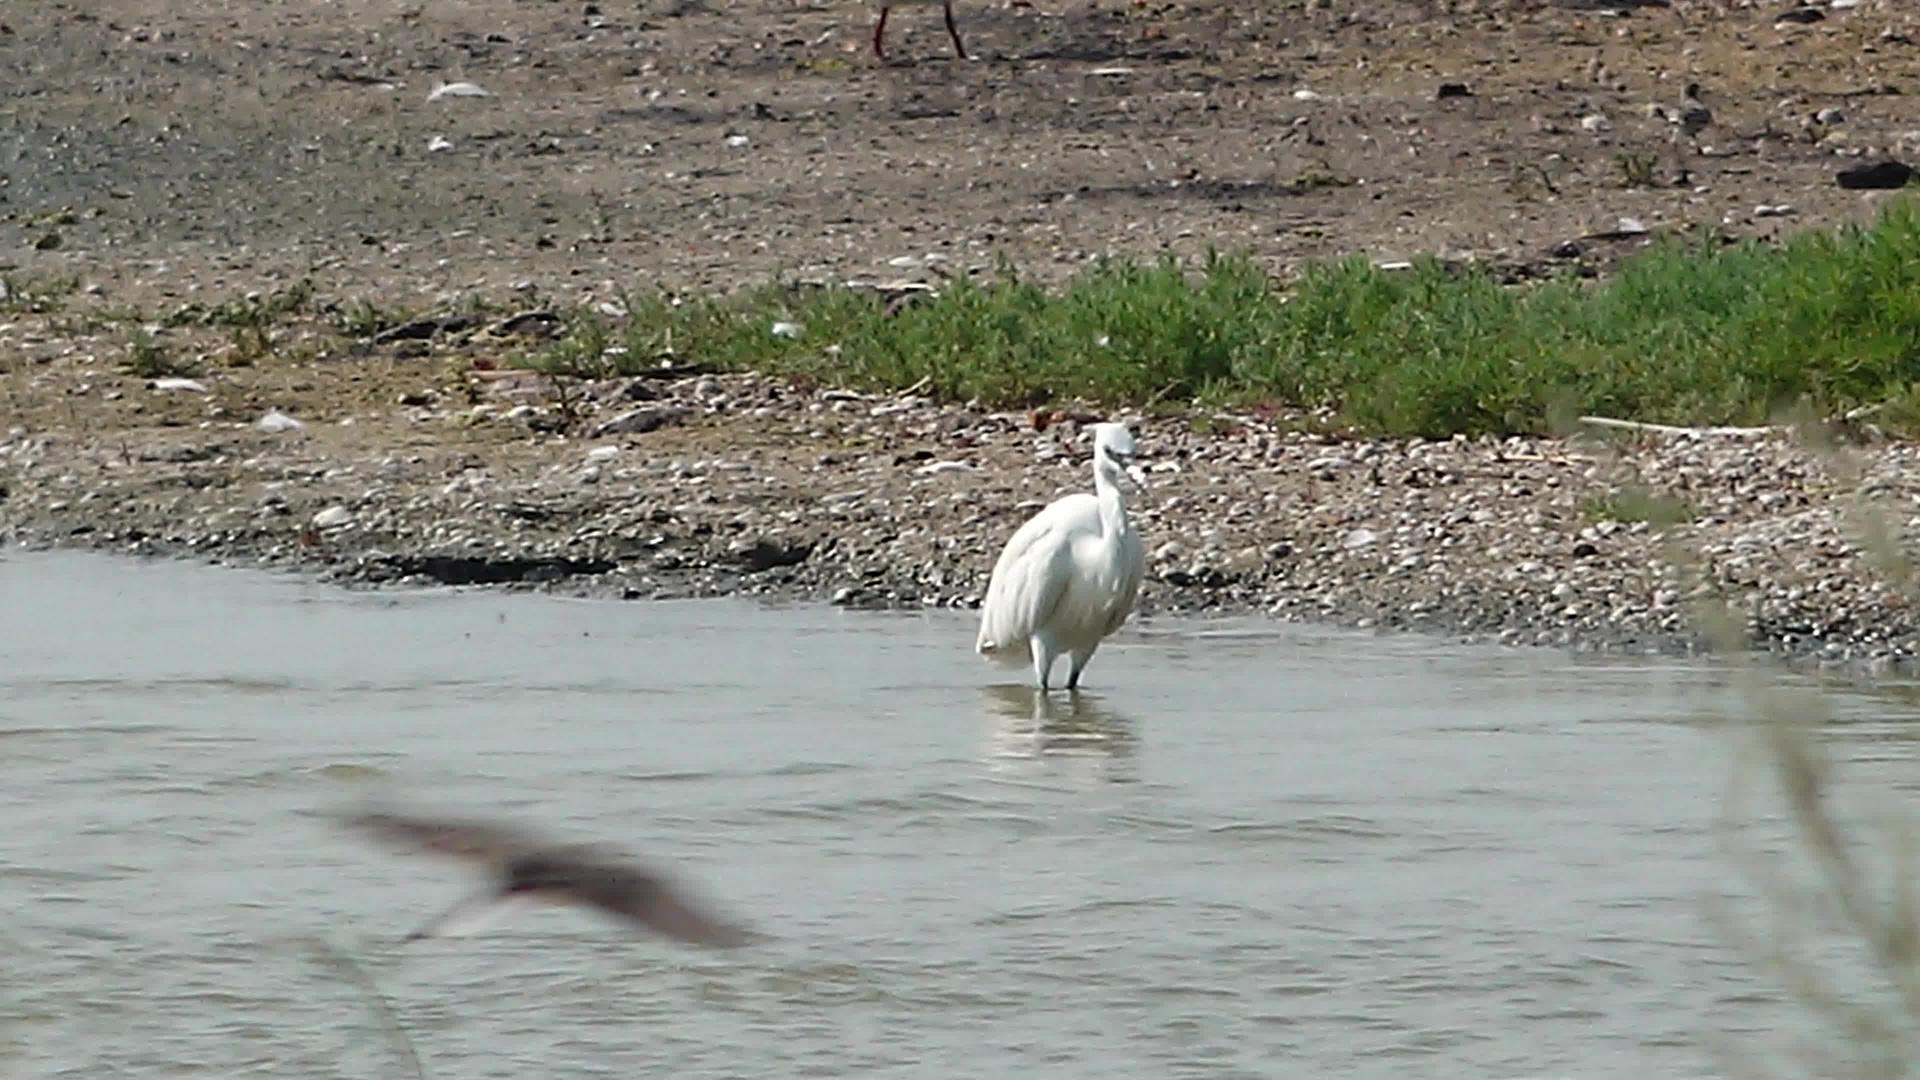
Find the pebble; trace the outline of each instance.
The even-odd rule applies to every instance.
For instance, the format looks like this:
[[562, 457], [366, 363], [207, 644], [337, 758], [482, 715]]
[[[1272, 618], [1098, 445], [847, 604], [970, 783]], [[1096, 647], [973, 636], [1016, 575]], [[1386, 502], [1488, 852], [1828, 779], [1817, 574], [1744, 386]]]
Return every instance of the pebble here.
[[[1083, 419], [1068, 411], [1039, 431], [1027, 413], [989, 413], [912, 394], [877, 397], [844, 390], [809, 391], [753, 376], [725, 374], [676, 379], [620, 378], [582, 385], [570, 433], [539, 429], [558, 409], [536, 395], [506, 453], [492, 441], [393, 440], [392, 413], [299, 447], [230, 451], [231, 425], [181, 426], [136, 439], [84, 431], [6, 436], [8, 526], [17, 534], [142, 551], [179, 550], [320, 566], [338, 580], [526, 581], [604, 595], [806, 597], [852, 607], [976, 605], [1000, 546], [1033, 510], [1088, 483]], [[1314, 434], [1293, 418], [1224, 414], [1202, 432], [1187, 418], [1130, 419], [1160, 482], [1129, 510], [1154, 567], [1140, 599], [1142, 613], [1263, 611], [1273, 617], [1585, 648], [1699, 650], [1687, 606], [1698, 589], [1731, 593], [1761, 648], [1787, 655], [1843, 654], [1889, 665], [1920, 652], [1920, 624], [1875, 574], [1851, 532], [1852, 499], [1825, 459], [1779, 439], [1640, 438], [1599, 454], [1586, 442], [1541, 439], [1390, 440]], [[1920, 447], [1881, 443], [1859, 450], [1872, 498], [1897, 511], [1896, 526], [1920, 517]], [[1627, 486], [1648, 487], [1696, 511], [1671, 526], [1591, 510]], [[630, 444], [581, 445], [578, 438], [658, 430], [699, 416], [699, 428]], [[1704, 583], [1664, 563], [1675, 539], [1708, 569]], [[501, 415], [504, 404], [446, 411], [446, 422]], [[927, 481], [965, 472], [964, 484]], [[318, 549], [302, 530], [327, 532]]]
[[613, 434], [642, 434], [680, 423], [693, 414], [693, 410], [683, 406], [661, 406], [634, 409], [597, 424], [590, 429], [589, 436], [597, 438]]
[[205, 394], [211, 392], [204, 383], [196, 379], [181, 377], [161, 377], [152, 380], [148, 385], [150, 389], [161, 392], [187, 392]]
[[427, 101], [432, 102], [451, 97], [486, 97], [491, 95], [477, 84], [465, 81], [445, 82], [436, 84], [427, 96]]

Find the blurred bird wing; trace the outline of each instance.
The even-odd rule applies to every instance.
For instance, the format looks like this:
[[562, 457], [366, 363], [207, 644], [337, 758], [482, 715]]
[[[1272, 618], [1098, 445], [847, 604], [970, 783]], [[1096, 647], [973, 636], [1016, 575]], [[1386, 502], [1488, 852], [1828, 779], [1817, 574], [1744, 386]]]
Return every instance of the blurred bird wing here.
[[428, 852], [485, 862], [499, 862], [515, 853], [547, 845], [535, 834], [507, 826], [466, 820], [428, 818], [384, 810], [369, 810], [350, 815], [345, 819], [348, 824], [379, 835], [390, 842], [415, 847]]
[[405, 940], [409, 941], [432, 937], [451, 937], [466, 936], [499, 922], [515, 910], [528, 906], [528, 899], [501, 893], [490, 889], [464, 899], [407, 936]]
[[655, 932], [683, 942], [721, 948], [739, 947], [761, 939], [765, 936], [723, 918], [677, 884], [653, 872], [622, 866], [582, 866], [575, 890], [579, 898], [621, 918], [639, 924]]

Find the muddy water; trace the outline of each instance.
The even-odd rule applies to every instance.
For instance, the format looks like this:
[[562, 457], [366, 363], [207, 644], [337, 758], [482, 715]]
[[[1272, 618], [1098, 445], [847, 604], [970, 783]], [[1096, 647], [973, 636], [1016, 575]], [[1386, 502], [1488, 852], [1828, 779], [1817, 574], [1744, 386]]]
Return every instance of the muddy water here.
[[[0, 1065], [26, 1076], [406, 1076], [401, 1045], [338, 957], [359, 964], [434, 1077], [1688, 1076], [1713, 1072], [1705, 1039], [1790, 1028], [1796, 1016], [1702, 920], [1700, 899], [1728, 877], [1707, 835], [1726, 769], [1721, 737], [1693, 722], [1715, 693], [1704, 670], [1261, 627], [1160, 622], [1128, 630], [1094, 660], [1083, 695], [1042, 701], [970, 655], [971, 619], [713, 603], [614, 604], [499, 595], [352, 593], [228, 569], [11, 552], [0, 558], [0, 823]], [[567, 911], [534, 911], [472, 938], [397, 947], [396, 938], [468, 889], [464, 868], [388, 852], [337, 832], [319, 815], [373, 786], [460, 810], [489, 809], [674, 861], [700, 888], [780, 940], [740, 954], [694, 954]], [[1901, 740], [1864, 740], [1886, 769], [1911, 766]]]

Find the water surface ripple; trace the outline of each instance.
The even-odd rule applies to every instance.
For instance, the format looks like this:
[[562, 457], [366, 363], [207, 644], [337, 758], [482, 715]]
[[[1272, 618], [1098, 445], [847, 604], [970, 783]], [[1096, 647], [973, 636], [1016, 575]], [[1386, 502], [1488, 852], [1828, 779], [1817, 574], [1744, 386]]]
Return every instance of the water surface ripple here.
[[[1041, 699], [970, 655], [971, 618], [713, 602], [618, 604], [492, 594], [362, 594], [236, 571], [75, 555], [6, 553], [0, 564], [0, 897], [9, 919], [0, 1024], [27, 1076], [392, 1076], [397, 1065], [360, 993], [325, 962], [315, 940], [358, 958], [385, 992], [433, 1076], [1363, 1077], [1688, 1076], [1712, 1071], [1702, 1042], [1713, 1030], [1766, 1030], [1792, 1013], [1700, 920], [1700, 897], [1725, 877], [1709, 840], [1726, 754], [1697, 717], [1716, 691], [1704, 670], [1242, 625], [1153, 623], [1123, 632], [1089, 669], [1086, 694]], [[470, 886], [462, 868], [370, 847], [322, 817], [369, 784], [389, 784], [441, 806], [497, 811], [676, 862], [706, 891], [780, 940], [741, 954], [690, 953], [566, 911], [532, 913], [476, 939], [396, 948], [396, 938]], [[1869, 704], [1856, 707], [1861, 759], [1910, 768], [1912, 739]]]

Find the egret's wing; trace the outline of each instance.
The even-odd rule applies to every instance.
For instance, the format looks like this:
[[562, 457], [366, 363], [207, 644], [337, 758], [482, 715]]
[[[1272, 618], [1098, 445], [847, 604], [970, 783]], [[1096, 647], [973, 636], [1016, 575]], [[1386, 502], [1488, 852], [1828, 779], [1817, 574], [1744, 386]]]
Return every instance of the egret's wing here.
[[530, 833], [502, 825], [463, 820], [425, 818], [388, 810], [370, 810], [348, 815], [344, 820], [346, 824], [374, 833], [389, 841], [430, 852], [485, 862], [499, 861], [516, 852], [543, 845], [542, 839]]
[[1057, 568], [1059, 553], [1070, 544], [1075, 506], [1065, 498], [1053, 504], [1022, 525], [1009, 540], [993, 570], [982, 610], [981, 629], [977, 644], [978, 651], [987, 652], [1022, 644], [1058, 605], [1068, 585], [1068, 575]]

